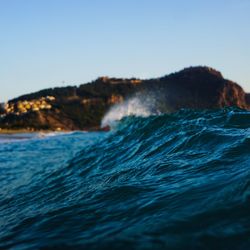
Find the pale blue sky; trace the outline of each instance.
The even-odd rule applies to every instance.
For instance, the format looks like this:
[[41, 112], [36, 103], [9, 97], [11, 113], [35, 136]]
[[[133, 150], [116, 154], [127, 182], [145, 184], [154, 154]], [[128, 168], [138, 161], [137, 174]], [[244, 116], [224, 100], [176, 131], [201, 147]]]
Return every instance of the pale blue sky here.
[[148, 78], [161, 76], [191, 65], [207, 65], [222, 71], [225, 77], [235, 81], [242, 85], [246, 91], [250, 91], [250, 0], [107, 0], [0, 0], [0, 84], [1, 90], [0, 101], [5, 101], [10, 98], [44, 88], [67, 85], [77, 85], [93, 80], [102, 75], [121, 77], [132, 77]]

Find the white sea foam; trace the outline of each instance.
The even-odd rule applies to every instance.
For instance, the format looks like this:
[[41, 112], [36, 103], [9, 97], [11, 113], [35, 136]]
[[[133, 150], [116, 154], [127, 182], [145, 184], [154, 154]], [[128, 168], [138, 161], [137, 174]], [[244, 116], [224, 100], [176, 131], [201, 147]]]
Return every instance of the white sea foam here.
[[152, 107], [154, 106], [154, 98], [148, 96], [137, 95], [119, 104], [114, 105], [111, 109], [107, 112], [102, 121], [102, 127], [104, 127], [108, 125], [111, 126], [115, 124], [118, 121], [125, 117], [130, 116], [147, 117], [151, 115], [158, 114], [160, 113], [156, 111], [153, 111]]

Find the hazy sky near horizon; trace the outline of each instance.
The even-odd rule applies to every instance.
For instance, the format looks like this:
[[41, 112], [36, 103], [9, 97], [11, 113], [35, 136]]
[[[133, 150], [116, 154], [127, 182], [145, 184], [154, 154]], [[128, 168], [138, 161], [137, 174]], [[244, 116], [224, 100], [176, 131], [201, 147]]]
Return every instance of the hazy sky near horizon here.
[[239, 83], [245, 90], [250, 92], [250, 0], [135, 0], [11, 0], [0, 0], [0, 85], [1, 89], [0, 102], [27, 93], [49, 87], [72, 85], [78, 85], [95, 79], [99, 76], [130, 77], [150, 78], [162, 76], [192, 65], [205, 65], [213, 67], [221, 71], [225, 77]]

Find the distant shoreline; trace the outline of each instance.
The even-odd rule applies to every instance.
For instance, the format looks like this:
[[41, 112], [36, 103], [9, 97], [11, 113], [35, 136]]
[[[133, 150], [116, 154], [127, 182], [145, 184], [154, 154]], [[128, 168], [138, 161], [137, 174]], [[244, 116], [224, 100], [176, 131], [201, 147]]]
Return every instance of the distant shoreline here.
[[4, 134], [8, 135], [17, 134], [25, 134], [30, 133], [28, 134], [38, 133], [42, 133], [46, 134], [53, 133], [62, 133], [79, 132], [107, 132], [111, 129], [109, 128], [111, 127], [107, 126], [102, 128], [100, 127], [95, 127], [87, 129], [81, 130], [37, 130], [19, 129], [0, 129], [0, 133], [1, 135]]
[[7, 134], [9, 135], [14, 134], [18, 134], [33, 133], [45, 133], [60, 132], [72, 132], [70, 131], [64, 131], [60, 130], [62, 131], [48, 130], [35, 130], [19, 129], [0, 129], [0, 134]]
[[[143, 80], [132, 78], [115, 78], [101, 77], [94, 81], [78, 86], [61, 87], [42, 90], [10, 100], [0, 107], [0, 133], [14, 134], [12, 133], [29, 133], [43, 131], [47, 132], [62, 131], [73, 131], [77, 130], [84, 131], [109, 131], [110, 127], [102, 128], [102, 121], [109, 111], [113, 112], [114, 118], [142, 112], [149, 114], [153, 112], [165, 114], [165, 113], [174, 112], [184, 109], [215, 109], [229, 107], [235, 107], [250, 110], [250, 93], [245, 93], [243, 89], [236, 83], [224, 78], [220, 71], [204, 66], [197, 66], [183, 69], [183, 70], [159, 78], [147, 79]], [[118, 114], [121, 112], [125, 114]]]

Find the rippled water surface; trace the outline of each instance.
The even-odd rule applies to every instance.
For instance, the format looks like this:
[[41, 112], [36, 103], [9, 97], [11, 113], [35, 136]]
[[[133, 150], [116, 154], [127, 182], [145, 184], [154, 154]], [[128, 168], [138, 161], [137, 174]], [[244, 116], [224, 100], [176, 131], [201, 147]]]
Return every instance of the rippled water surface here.
[[0, 249], [250, 249], [250, 112], [234, 109], [213, 111], [197, 111], [183, 110], [175, 114], [144, 117], [125, 117], [109, 133], [81, 133], [61, 134], [48, 136], [30, 135], [21, 138], [0, 136]]

